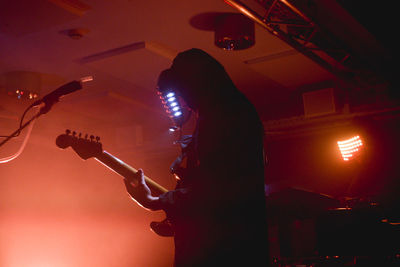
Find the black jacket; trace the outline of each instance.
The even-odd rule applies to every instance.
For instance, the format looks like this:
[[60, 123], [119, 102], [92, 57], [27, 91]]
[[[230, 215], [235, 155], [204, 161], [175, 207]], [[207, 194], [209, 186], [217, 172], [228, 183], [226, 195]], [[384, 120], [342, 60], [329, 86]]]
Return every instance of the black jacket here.
[[[217, 261], [224, 264], [219, 266], [254, 266], [251, 262], [259, 264], [267, 259], [267, 239], [265, 210], [263, 143], [263, 127], [254, 108], [241, 93], [237, 92], [227, 101], [206, 114], [199, 116], [196, 129], [190, 143], [184, 150], [187, 156], [185, 174], [178, 183], [176, 189], [168, 192], [160, 197], [167, 215], [173, 223], [175, 234], [175, 258], [176, 266], [214, 266]], [[266, 264], [256, 266], [266, 266]]]
[[266, 212], [264, 187], [263, 126], [254, 107], [241, 92], [239, 92], [220, 63], [203, 51], [195, 48], [181, 53], [175, 58], [171, 68], [173, 79], [168, 80], [168, 86], [174, 86], [189, 105], [199, 113], [196, 129], [189, 144], [184, 150], [186, 157], [186, 165], [182, 176], [175, 189], [160, 196], [162, 206], [173, 225], [175, 233], [175, 265], [180, 267], [185, 266], [268, 266]]

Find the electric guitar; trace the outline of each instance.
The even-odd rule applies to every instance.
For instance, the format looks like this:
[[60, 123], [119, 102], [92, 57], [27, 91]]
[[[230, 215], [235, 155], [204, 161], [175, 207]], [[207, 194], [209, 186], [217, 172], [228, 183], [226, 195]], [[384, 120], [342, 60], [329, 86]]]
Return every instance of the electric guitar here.
[[[74, 131], [66, 130], [66, 133], [59, 135], [56, 139], [56, 145], [60, 148], [64, 149], [71, 147], [82, 159], [86, 160], [90, 158], [94, 158], [120, 175], [125, 179], [132, 180], [137, 172], [137, 170], [106, 151], [102, 149], [102, 144], [99, 142], [100, 138], [86, 135], [83, 138], [81, 134], [78, 134]], [[166, 219], [160, 222], [151, 222], [150, 227], [155, 233], [161, 236], [173, 236], [173, 231], [170, 222]], [[144, 176], [146, 183], [154, 196], [157, 196], [168, 191], [168, 190], [146, 176]]]

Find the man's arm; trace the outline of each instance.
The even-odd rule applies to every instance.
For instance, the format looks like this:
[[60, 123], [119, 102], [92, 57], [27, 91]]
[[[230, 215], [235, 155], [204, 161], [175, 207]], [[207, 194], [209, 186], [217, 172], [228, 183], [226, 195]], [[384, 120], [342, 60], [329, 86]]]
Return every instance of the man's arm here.
[[[136, 201], [139, 205], [146, 209], [154, 211], [161, 209], [161, 205], [159, 197], [155, 197], [151, 195], [151, 189], [146, 184], [143, 172], [140, 168], [136, 175], [137, 175], [136, 179], [123, 179], [127, 190], [132, 199]], [[139, 181], [135, 183], [131, 180]]]

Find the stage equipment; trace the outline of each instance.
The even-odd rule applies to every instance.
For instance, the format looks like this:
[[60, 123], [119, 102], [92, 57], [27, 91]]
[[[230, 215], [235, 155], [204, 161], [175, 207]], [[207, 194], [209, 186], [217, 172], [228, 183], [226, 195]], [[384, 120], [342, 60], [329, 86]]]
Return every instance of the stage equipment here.
[[215, 44], [216, 46], [225, 50], [241, 50], [249, 48], [255, 44], [255, 27], [254, 22], [242, 14], [238, 13], [224, 13], [216, 18], [215, 25]]
[[[380, 84], [385, 84], [387, 79], [391, 79], [386, 72], [386, 58], [393, 58], [372, 35], [362, 26], [340, 5], [339, 1], [300, 1], [278, 0], [225, 0], [225, 2], [275, 36], [337, 77], [350, 85], [360, 87], [367, 87], [369, 83]], [[364, 8], [360, 2], [360, 9]], [[340, 1], [344, 3], [353, 1]]]
[[344, 161], [348, 161], [353, 158], [357, 155], [359, 154], [360, 150], [363, 145], [363, 143], [360, 137], [360, 136], [357, 135], [347, 140], [337, 142], [339, 148], [342, 155], [342, 157]]
[[399, 250], [400, 226], [397, 218], [393, 218], [390, 214], [394, 207], [378, 201], [372, 197], [343, 197], [339, 198], [315, 192], [294, 188], [289, 188], [275, 191], [266, 196], [271, 260], [273, 267], [293, 267], [302, 266], [329, 267], [350, 266], [359, 267], [372, 266], [387, 267], [400, 266]]
[[[42, 81], [41, 74], [36, 72], [20, 71], [13, 71], [1, 75], [0, 80], [4, 80], [4, 90], [7, 95], [11, 97], [22, 101], [23, 100], [33, 100], [39, 97], [40, 93], [40, 90], [42, 86]], [[3, 89], [0, 90], [3, 91]]]
[[[48, 113], [52, 106], [63, 96], [76, 91], [82, 88], [82, 84], [89, 81], [93, 80], [93, 76], [82, 77], [79, 81], [73, 81], [62, 86], [38, 100], [33, 103], [29, 106], [27, 108], [24, 112], [21, 118], [20, 123], [20, 127], [10, 135], [6, 136], [4, 140], [0, 142], [0, 146], [4, 145], [7, 142], [12, 138], [18, 136], [23, 129], [40, 116], [44, 114]], [[23, 121], [25, 114], [32, 108], [38, 106], [43, 103], [45, 103], [36, 114], [29, 120], [24, 124]]]

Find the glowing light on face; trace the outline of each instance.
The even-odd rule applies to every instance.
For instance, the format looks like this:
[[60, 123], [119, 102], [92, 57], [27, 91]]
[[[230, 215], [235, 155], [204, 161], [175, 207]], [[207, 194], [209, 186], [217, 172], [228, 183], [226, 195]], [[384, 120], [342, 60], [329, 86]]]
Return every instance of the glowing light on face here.
[[355, 136], [347, 140], [337, 142], [339, 148], [341, 152], [342, 157], [344, 161], [349, 161], [349, 159], [354, 158], [354, 157], [360, 150], [363, 145], [363, 143], [359, 136]]

